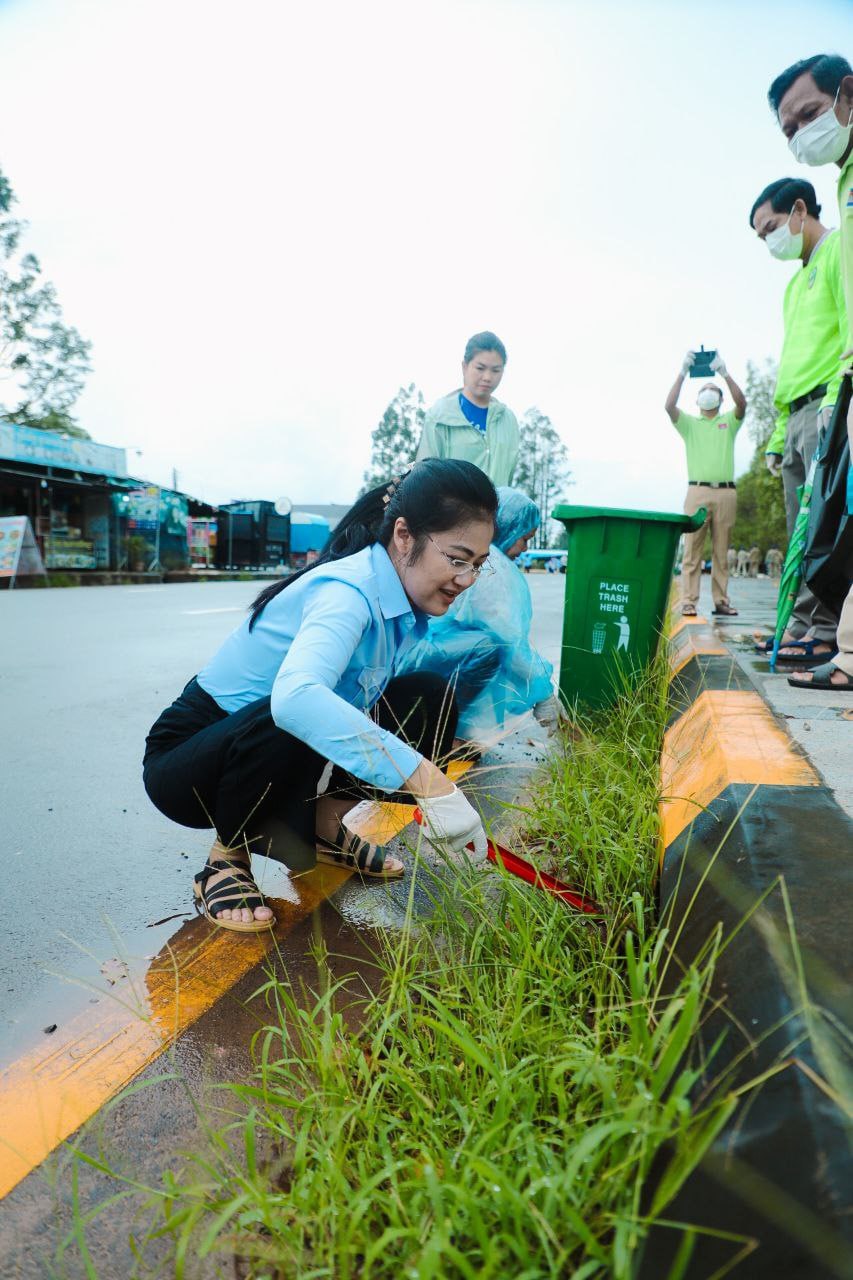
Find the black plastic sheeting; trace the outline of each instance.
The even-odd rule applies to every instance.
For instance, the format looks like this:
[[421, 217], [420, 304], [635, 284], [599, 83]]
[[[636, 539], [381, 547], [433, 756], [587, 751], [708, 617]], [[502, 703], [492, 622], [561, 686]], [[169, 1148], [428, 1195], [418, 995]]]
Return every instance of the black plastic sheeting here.
[[[790, 1064], [747, 1096], [664, 1215], [668, 1220], [729, 1233], [758, 1242], [752, 1252], [725, 1274], [757, 1280], [804, 1280], [853, 1275], [853, 1160], [840, 1109], [808, 1073], [836, 1088], [838, 1084], [819, 1037], [811, 1037], [798, 982], [798, 963], [827, 1045], [839, 1046], [833, 1026], [852, 1026], [853, 823], [824, 787], [728, 786], [667, 851], [661, 881], [662, 913], [671, 913], [673, 931], [682, 928], [673, 951], [681, 965], [688, 966], [720, 922], [731, 941], [717, 960], [712, 997], [722, 1005], [711, 1010], [689, 1055], [700, 1062], [722, 1034], [723, 1043], [707, 1066], [697, 1091], [726, 1072], [728, 1088], [744, 1084], [782, 1061]], [[681, 1228], [654, 1227], [638, 1263], [637, 1280], [665, 1280], [684, 1234]], [[710, 1280], [743, 1250], [742, 1243], [699, 1235], [683, 1275], [687, 1280]], [[792, 944], [780, 877], [784, 878], [800, 956]], [[761, 908], [735, 933], [754, 903], [769, 890]]]
[[848, 408], [851, 400], [851, 378], [848, 374], [842, 379], [841, 388], [827, 433], [827, 438], [819, 446], [809, 510], [809, 517], [803, 566], [805, 581], [817, 597], [836, 614], [840, 612], [853, 578], [853, 518], [848, 509], [848, 490], [850, 463], [850, 446], [847, 425]]

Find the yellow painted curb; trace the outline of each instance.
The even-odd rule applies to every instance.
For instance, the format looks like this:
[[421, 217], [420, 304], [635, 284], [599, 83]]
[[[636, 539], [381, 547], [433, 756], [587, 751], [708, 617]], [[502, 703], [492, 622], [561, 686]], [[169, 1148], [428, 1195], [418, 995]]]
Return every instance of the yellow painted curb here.
[[[51, 1036], [50, 1041], [19, 1058], [0, 1074], [0, 1199], [4, 1196], [223, 997], [285, 937], [347, 879], [351, 873], [322, 863], [311, 872], [289, 878], [290, 899], [268, 898], [277, 920], [275, 929], [261, 934], [239, 934], [215, 927], [199, 917], [184, 924], [150, 964], [138, 982], [123, 978], [120, 997], [103, 997], [96, 1008], [88, 1008]], [[413, 805], [375, 803], [359, 825], [360, 833], [378, 843], [386, 843], [412, 821]], [[455, 782], [472, 767], [469, 761], [450, 764], [448, 774]]]
[[732, 783], [790, 786], [821, 786], [820, 780], [812, 765], [795, 751], [792, 743], [757, 692], [731, 689], [727, 690], [705, 690], [665, 734], [661, 765], [662, 802], [660, 807], [662, 852], [672, 843], [704, 807]]
[[728, 651], [705, 621], [705, 619], [682, 619], [682, 625], [676, 628], [670, 640], [669, 655], [670, 659], [671, 675], [677, 675], [694, 657], [707, 656], [727, 656]]
[[139, 981], [123, 979], [113, 998], [103, 996], [96, 1009], [86, 1009], [51, 1036], [49, 1043], [22, 1056], [0, 1075], [0, 1196], [4, 1196], [24, 1177], [219, 1000], [285, 936], [341, 884], [350, 873], [324, 865], [292, 881], [293, 901], [270, 898], [277, 922], [274, 929], [262, 934], [239, 934], [212, 926], [200, 917], [185, 923], [152, 961]]
[[690, 628], [697, 625], [708, 626], [707, 620], [704, 616], [698, 615], [691, 617], [685, 617], [679, 614], [672, 614], [670, 618], [669, 633], [670, 640], [674, 640], [685, 628]]

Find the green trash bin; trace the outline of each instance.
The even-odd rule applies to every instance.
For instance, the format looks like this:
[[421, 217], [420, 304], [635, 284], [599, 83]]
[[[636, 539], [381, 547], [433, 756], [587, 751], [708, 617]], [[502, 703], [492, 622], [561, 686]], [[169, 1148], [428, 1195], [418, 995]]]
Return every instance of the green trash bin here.
[[564, 616], [559, 685], [560, 695], [567, 705], [580, 702], [597, 709], [614, 703], [626, 680], [638, 676], [655, 655], [666, 611], [680, 534], [702, 527], [706, 513], [702, 508], [692, 517], [676, 514], [566, 505], [559, 505], [551, 516], [565, 525], [568, 538]]

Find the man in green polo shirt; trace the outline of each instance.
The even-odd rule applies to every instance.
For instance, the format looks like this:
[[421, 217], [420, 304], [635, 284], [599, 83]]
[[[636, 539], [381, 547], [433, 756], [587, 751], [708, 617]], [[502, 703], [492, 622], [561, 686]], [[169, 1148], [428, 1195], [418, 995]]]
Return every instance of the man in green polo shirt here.
[[[768, 185], [755, 200], [750, 213], [750, 224], [774, 258], [799, 262], [787, 286], [783, 303], [784, 338], [774, 396], [777, 415], [775, 427], [766, 445], [767, 466], [773, 475], [782, 474], [789, 538], [799, 509], [798, 488], [804, 483], [817, 447], [820, 426], [829, 420], [841, 383], [840, 357], [846, 346], [848, 324], [840, 266], [840, 235], [820, 223], [820, 208], [813, 185], [803, 179], [783, 178]], [[781, 661], [801, 661], [805, 658], [830, 657], [836, 652], [837, 616], [813, 595], [803, 582], [778, 655]]]
[[[840, 262], [848, 319], [847, 354], [853, 354], [853, 273], [853, 68], [847, 59], [836, 55], [815, 55], [789, 67], [774, 80], [768, 92], [768, 99], [793, 154], [799, 162], [810, 166], [837, 165], [839, 171], [838, 192], [840, 223]], [[787, 679], [798, 688], [837, 689], [853, 692], [853, 587], [852, 583], [840, 616], [837, 635], [838, 651], [834, 659], [810, 672], [799, 672]], [[846, 426], [853, 451], [853, 407], [852, 403]]]
[[681, 611], [684, 616], [696, 616], [701, 582], [702, 555], [708, 526], [712, 536], [712, 569], [711, 584], [714, 614], [732, 616], [737, 613], [727, 596], [728, 577], [727, 556], [731, 531], [736, 517], [736, 493], [734, 479], [734, 442], [745, 415], [746, 401], [741, 389], [730, 376], [719, 353], [711, 364], [712, 371], [725, 380], [735, 407], [722, 413], [723, 393], [716, 383], [708, 382], [700, 388], [697, 398], [700, 416], [696, 417], [679, 410], [677, 404], [683, 383], [695, 360], [695, 352], [689, 351], [665, 402], [666, 413], [685, 442], [689, 485], [683, 511], [690, 516], [703, 506], [707, 511], [707, 520], [700, 530], [686, 535], [681, 576]]

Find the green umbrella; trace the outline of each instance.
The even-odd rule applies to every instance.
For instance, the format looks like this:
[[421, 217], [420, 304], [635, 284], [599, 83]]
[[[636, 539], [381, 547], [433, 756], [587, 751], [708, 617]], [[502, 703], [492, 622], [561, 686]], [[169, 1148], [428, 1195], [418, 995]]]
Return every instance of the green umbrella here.
[[803, 563], [806, 546], [812, 490], [818, 458], [816, 454], [811, 463], [804, 485], [798, 490], [799, 508], [791, 534], [781, 575], [777, 607], [776, 629], [770, 663], [770, 671], [775, 672], [778, 653], [784, 633], [799, 594], [803, 577]]

